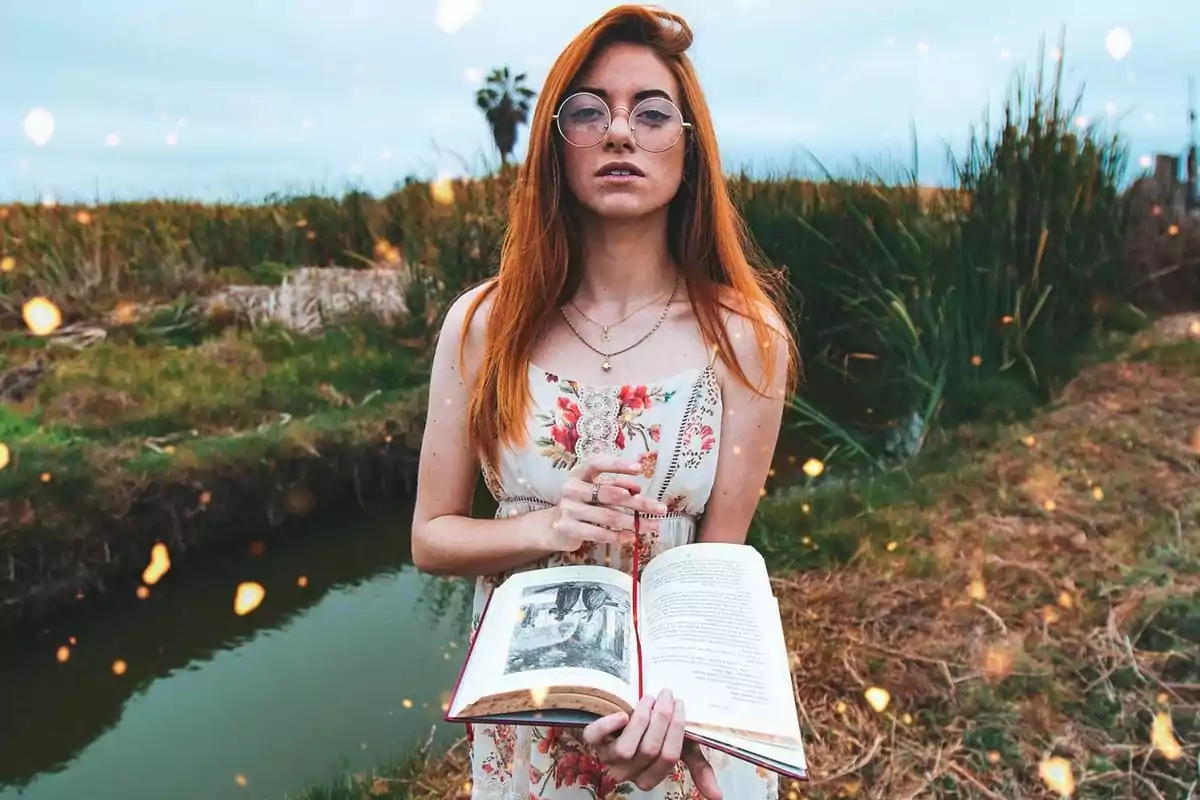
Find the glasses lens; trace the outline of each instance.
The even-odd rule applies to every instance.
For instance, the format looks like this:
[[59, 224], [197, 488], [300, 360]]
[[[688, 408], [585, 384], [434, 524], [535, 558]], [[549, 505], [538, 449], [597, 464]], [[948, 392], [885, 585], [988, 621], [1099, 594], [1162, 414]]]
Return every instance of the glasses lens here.
[[589, 147], [598, 144], [608, 131], [610, 120], [609, 109], [600, 98], [590, 94], [577, 94], [565, 101], [559, 112], [558, 125], [563, 136], [571, 144], [580, 147]]
[[674, 104], [664, 98], [651, 98], [637, 105], [631, 115], [631, 125], [634, 137], [638, 145], [648, 151], [661, 151], [670, 148], [679, 138], [683, 129], [681, 114]]

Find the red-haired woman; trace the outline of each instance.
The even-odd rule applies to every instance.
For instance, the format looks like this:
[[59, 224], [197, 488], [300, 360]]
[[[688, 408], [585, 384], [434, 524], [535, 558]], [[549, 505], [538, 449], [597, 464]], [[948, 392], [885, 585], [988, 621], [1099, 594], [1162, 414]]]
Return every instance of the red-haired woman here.
[[[514, 570], [567, 563], [606, 563], [631, 568], [633, 509], [644, 514], [642, 560], [666, 548], [695, 541], [744, 542], [772, 459], [787, 391], [796, 372], [796, 352], [785, 319], [781, 275], [762, 264], [727, 193], [709, 111], [687, 53], [693, 38], [689, 26], [677, 15], [646, 7], [620, 5], [574, 38], [550, 70], [532, 121], [528, 154], [512, 196], [498, 276], [458, 298], [448, 312], [434, 358], [413, 528], [413, 561], [423, 571], [476, 578], [476, 616], [495, 583]], [[475, 726], [471, 733], [474, 798], [774, 798], [778, 791], [775, 777], [745, 762], [683, 743], [686, 709], [665, 691], [643, 698], [633, 714], [602, 718], [578, 734], [552, 728]], [[472, 496], [480, 470], [499, 507], [495, 520], [471, 519]]]

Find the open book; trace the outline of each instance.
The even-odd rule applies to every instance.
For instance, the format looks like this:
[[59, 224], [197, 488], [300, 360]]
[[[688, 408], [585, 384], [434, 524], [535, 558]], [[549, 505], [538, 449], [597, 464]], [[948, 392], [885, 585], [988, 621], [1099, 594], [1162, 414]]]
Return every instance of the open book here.
[[807, 770], [782, 625], [764, 561], [755, 549], [747, 545], [704, 543], [673, 547], [648, 562], [636, 587], [629, 574], [603, 566], [563, 566], [516, 573], [494, 590], [489, 598], [446, 713], [446, 721], [579, 726], [619, 711], [631, 712], [641, 696], [669, 688], [684, 704], [687, 720], [686, 737], [790, 777], [807, 780]]

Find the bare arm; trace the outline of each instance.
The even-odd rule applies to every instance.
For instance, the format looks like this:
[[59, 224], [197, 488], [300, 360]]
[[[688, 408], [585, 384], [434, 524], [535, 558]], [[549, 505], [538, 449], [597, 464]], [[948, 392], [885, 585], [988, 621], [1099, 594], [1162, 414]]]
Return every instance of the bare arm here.
[[[415, 566], [425, 572], [466, 576], [497, 573], [538, 560], [551, 552], [546, 536], [545, 511], [507, 519], [474, 519], [469, 516], [479, 473], [478, 458], [470, 446], [467, 425], [467, 402], [475, 374], [464, 375], [460, 369], [459, 350], [467, 307], [481, 289], [475, 289], [458, 298], [448, 312], [434, 353], [429, 390], [429, 406], [419, 461], [417, 491], [412, 530], [412, 555]], [[485, 301], [476, 314], [466, 338], [465, 359], [468, 370], [473, 370], [481, 355], [488, 307]]]
[[[627, 463], [603, 456], [575, 466], [564, 485], [558, 506], [509, 518], [472, 519], [470, 513], [479, 471], [478, 455], [471, 448], [467, 424], [468, 399], [482, 351], [488, 307], [485, 301], [472, 321], [465, 347], [466, 376], [460, 371], [459, 348], [466, 309], [480, 288], [459, 297], [448, 313], [434, 354], [429, 391], [429, 406], [418, 467], [417, 493], [412, 529], [412, 554], [415, 567], [425, 572], [469, 577], [497, 573], [527, 565], [556, 552], [573, 551], [587, 541], [618, 544], [630, 535], [633, 517], [616, 507], [661, 514], [666, 508], [640, 493], [639, 484], [620, 474], [633, 475], [641, 469], [637, 462]], [[617, 474], [603, 485], [592, 505], [592, 483], [601, 472]]]
[[[763, 365], [750, 321], [735, 313], [728, 324], [735, 355], [753, 386], [757, 388], [766, 371], [765, 397], [723, 369], [721, 376], [723, 409], [717, 472], [697, 537], [698, 541], [744, 543], [767, 478], [780, 430], [787, 389], [788, 352], [782, 335], [777, 335], [774, 363]], [[785, 330], [783, 321], [771, 316], [768, 323], [779, 332]]]

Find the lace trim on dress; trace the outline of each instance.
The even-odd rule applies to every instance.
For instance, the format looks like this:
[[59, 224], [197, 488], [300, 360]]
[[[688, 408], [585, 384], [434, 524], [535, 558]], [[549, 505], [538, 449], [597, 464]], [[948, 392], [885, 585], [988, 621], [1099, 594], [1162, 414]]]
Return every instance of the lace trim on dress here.
[[618, 418], [621, 407], [619, 387], [593, 387], [581, 385], [579, 389], [580, 402], [579, 407], [580, 414], [576, 429], [579, 437], [576, 446], [575, 453], [577, 461], [585, 461], [597, 455], [614, 455], [619, 452], [616, 443], [619, 430]]

